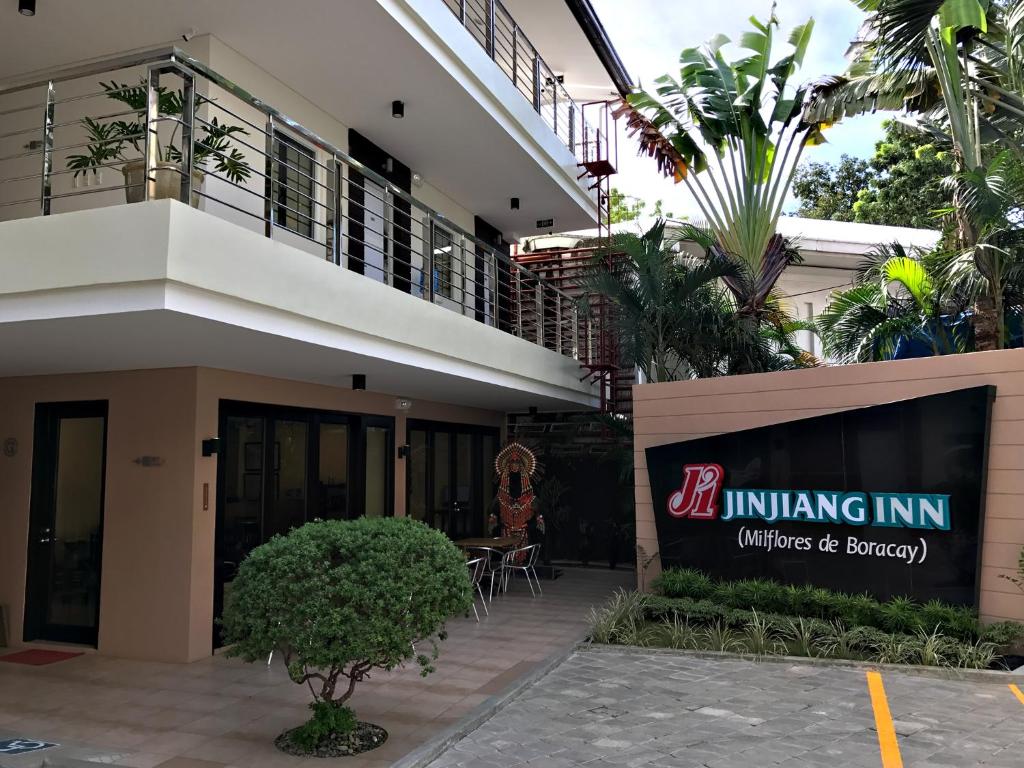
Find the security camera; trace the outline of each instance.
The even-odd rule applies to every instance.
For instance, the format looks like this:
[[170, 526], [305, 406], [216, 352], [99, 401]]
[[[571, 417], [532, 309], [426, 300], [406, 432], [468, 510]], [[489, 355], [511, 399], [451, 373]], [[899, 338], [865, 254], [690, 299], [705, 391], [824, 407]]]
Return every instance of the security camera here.
[[190, 28], [182, 34], [181, 37], [183, 41], [188, 42], [195, 37], [198, 31], [194, 28]]

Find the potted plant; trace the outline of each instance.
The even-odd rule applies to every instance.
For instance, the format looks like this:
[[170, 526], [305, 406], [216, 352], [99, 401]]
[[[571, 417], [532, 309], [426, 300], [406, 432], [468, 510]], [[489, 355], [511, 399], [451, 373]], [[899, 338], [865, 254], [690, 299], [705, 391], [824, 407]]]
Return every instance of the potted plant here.
[[[69, 156], [67, 166], [78, 177], [118, 161], [123, 162], [121, 170], [125, 180], [126, 199], [129, 204], [145, 199], [146, 170], [145, 151], [148, 90], [144, 79], [137, 85], [113, 82], [99, 84], [109, 99], [124, 104], [136, 112], [135, 119], [96, 119], [87, 116], [81, 121], [88, 140], [85, 153]], [[193, 188], [199, 188], [205, 177], [203, 171], [209, 163], [228, 180], [237, 184], [251, 177], [251, 168], [240, 149], [232, 145], [230, 136], [248, 134], [242, 126], [221, 124], [215, 116], [208, 121], [195, 120], [192, 163]], [[182, 152], [178, 145], [181, 123], [176, 121], [166, 144], [161, 141], [158, 129], [155, 137], [157, 148], [154, 199], [180, 199], [182, 172]], [[183, 114], [184, 96], [181, 90], [173, 91], [157, 86], [159, 115], [178, 119]], [[213, 101], [207, 97], [196, 95], [196, 109]], [[125, 156], [129, 150], [140, 158]], [[195, 205], [198, 197], [194, 195], [191, 203]]]

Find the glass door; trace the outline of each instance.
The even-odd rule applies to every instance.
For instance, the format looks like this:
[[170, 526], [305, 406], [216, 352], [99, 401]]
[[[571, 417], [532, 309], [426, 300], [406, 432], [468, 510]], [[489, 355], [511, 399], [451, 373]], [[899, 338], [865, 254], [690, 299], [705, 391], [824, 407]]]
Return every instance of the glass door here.
[[39, 404], [36, 410], [24, 641], [44, 640], [96, 646], [98, 634], [107, 415], [107, 401]]
[[[238, 567], [251, 550], [278, 534], [284, 534], [314, 519], [348, 519], [360, 516], [384, 516], [393, 514], [394, 454], [394, 419], [389, 417], [343, 414], [249, 403], [223, 402], [221, 408], [221, 450], [218, 456], [218, 517], [216, 526], [214, 605], [215, 617], [219, 617]], [[221, 643], [215, 627], [215, 646]]]
[[497, 449], [498, 433], [496, 429], [444, 423], [410, 420], [408, 436], [409, 452], [407, 471], [408, 513], [413, 517], [443, 531], [453, 539], [490, 535], [488, 520], [492, 512], [495, 489], [493, 461]]

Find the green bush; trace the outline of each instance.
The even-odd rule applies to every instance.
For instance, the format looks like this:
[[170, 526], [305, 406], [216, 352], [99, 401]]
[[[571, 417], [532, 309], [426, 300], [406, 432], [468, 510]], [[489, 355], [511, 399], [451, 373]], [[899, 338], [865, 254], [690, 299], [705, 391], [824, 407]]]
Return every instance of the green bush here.
[[390, 670], [414, 658], [426, 676], [438, 654], [438, 641], [444, 639], [444, 623], [449, 617], [468, 611], [472, 604], [472, 589], [463, 554], [440, 532], [408, 518], [361, 519], [349, 521], [316, 521], [256, 547], [242, 563], [226, 601], [223, 624], [229, 654], [249, 662], [265, 660], [272, 651], [281, 656], [294, 683], [310, 685], [315, 700], [314, 717], [307, 725], [308, 742], [322, 737], [325, 725], [348, 722], [338, 708], [352, 696], [355, 686], [376, 669]]
[[1024, 638], [1024, 625], [1013, 621], [1003, 621], [990, 624], [982, 628], [980, 640], [992, 644], [1000, 649], [1010, 649], [1019, 644]]
[[[942, 635], [971, 643], [984, 637], [976, 617], [970, 609], [948, 605], [936, 600], [920, 605], [902, 596], [882, 603], [866, 594], [852, 595], [811, 586], [786, 586], [764, 579], [715, 582], [702, 572], [692, 569], [667, 569], [655, 581], [653, 586], [657, 594], [648, 608], [663, 616], [671, 615], [671, 604], [658, 604], [658, 600], [683, 599], [716, 605], [718, 611], [703, 605], [696, 607], [704, 620], [727, 619], [726, 609], [755, 610], [760, 614], [810, 618], [826, 622], [838, 622], [849, 628], [864, 626], [883, 629], [891, 633], [911, 635], [922, 631], [930, 633], [938, 630]], [[1007, 647], [1024, 637], [1024, 625], [1012, 623], [998, 629], [990, 641], [1001, 647]], [[730, 621], [730, 626], [740, 626], [744, 621]]]
[[312, 718], [304, 724], [291, 730], [288, 737], [294, 744], [309, 752], [314, 751], [322, 741], [328, 738], [333, 734], [344, 734], [352, 732], [356, 728], [357, 722], [355, 714], [349, 707], [328, 701], [315, 701], [310, 704], [313, 714]]

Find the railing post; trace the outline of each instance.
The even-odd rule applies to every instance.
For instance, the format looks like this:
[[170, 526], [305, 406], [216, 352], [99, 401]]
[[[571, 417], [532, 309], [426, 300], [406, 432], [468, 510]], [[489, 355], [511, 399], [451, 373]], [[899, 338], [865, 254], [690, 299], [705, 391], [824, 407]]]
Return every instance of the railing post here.
[[492, 266], [490, 278], [491, 290], [491, 318], [493, 327], [500, 329], [499, 316], [500, 318], [500, 261], [495, 253], [491, 253], [490, 256]]
[[522, 315], [523, 307], [523, 301], [521, 289], [521, 281], [520, 270], [514, 267], [514, 281], [513, 294], [515, 297], [516, 333], [515, 335], [521, 338], [523, 337]]
[[145, 145], [145, 174], [144, 199], [148, 201], [156, 198], [156, 180], [157, 164], [159, 160], [158, 134], [159, 128], [159, 89], [160, 73], [156, 67], [150, 67], [147, 86], [146, 128]]
[[494, 60], [496, 57], [495, 30], [496, 26], [496, 4], [495, 0], [486, 0], [487, 4], [486, 48], [488, 55]]
[[574, 302], [572, 309], [572, 357], [578, 361], [580, 359], [579, 340], [579, 306]]
[[561, 294], [556, 293], [555, 298], [555, 313], [556, 329], [555, 337], [556, 349], [559, 354], [563, 354], [562, 341], [562, 326], [563, 322], [562, 313], [562, 299]]
[[568, 108], [569, 120], [568, 141], [570, 150], [576, 157], [575, 137], [576, 115], [576, 103], [571, 100]]
[[519, 29], [518, 25], [513, 24], [512, 33], [513, 44], [512, 47], [512, 81], [514, 86], [518, 87], [518, 49]]
[[51, 209], [52, 181], [51, 177], [54, 142], [55, 92], [53, 82], [49, 81], [47, 85], [47, 91], [44, 109], [44, 117], [42, 135], [42, 152], [41, 185], [40, 189], [41, 215], [50, 215]]
[[275, 226], [275, 210], [273, 202], [275, 181], [274, 180], [275, 168], [274, 155], [275, 129], [274, 116], [269, 114], [266, 125], [265, 148], [266, 162], [264, 211], [265, 235], [268, 239], [272, 239]]
[[535, 50], [533, 65], [533, 105], [536, 112], [541, 113], [541, 60], [538, 53]]
[[459, 5], [459, 19], [461, 24], [465, 27], [466, 19], [466, 0], [460, 0]]
[[428, 279], [426, 289], [426, 297], [429, 302], [434, 303], [435, 291], [435, 280], [434, 225], [433, 218], [428, 216], [427, 250], [428, 252], [427, 264], [428, 270]]
[[552, 128], [556, 138], [558, 135], [558, 96], [559, 84], [556, 78], [552, 72], [552, 119], [553, 117]]
[[194, 78], [191, 73], [183, 71], [181, 75], [183, 81], [182, 94], [181, 139], [181, 170], [182, 174], [180, 200], [187, 205], [192, 206], [192, 191], [194, 155], [194, 144], [195, 90]]
[[342, 196], [341, 192], [342, 178], [342, 165], [338, 157], [333, 156], [334, 178], [333, 203], [332, 248], [331, 259], [337, 265], [342, 265]]

